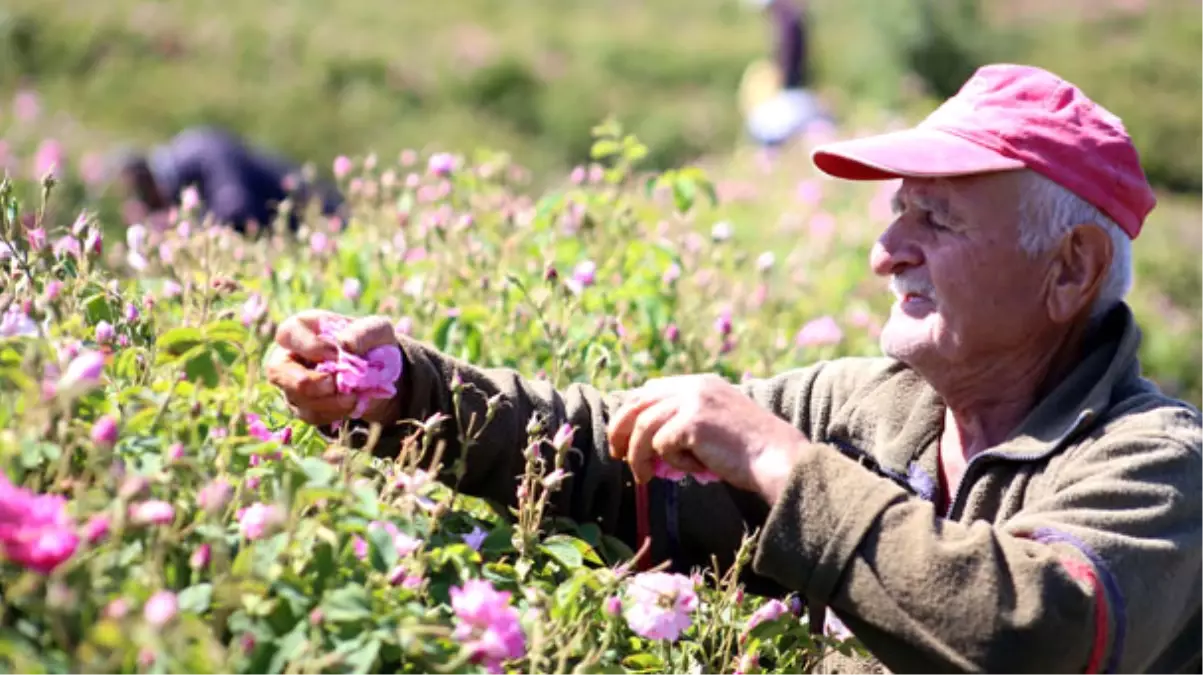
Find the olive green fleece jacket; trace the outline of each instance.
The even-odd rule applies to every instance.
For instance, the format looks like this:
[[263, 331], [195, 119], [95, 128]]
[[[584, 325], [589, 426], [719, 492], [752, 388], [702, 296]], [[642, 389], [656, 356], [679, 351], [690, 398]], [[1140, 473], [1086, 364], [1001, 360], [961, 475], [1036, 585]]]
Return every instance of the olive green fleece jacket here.
[[[1199, 672], [1201, 668], [1201, 446], [1200, 412], [1161, 393], [1139, 373], [1140, 332], [1128, 307], [1121, 304], [1094, 334], [1079, 365], [1028, 416], [1006, 441], [971, 459], [960, 483], [944, 495], [936, 478], [943, 407], [937, 394], [908, 367], [887, 358], [841, 358], [740, 385], [754, 401], [797, 426], [810, 440], [776, 504], [723, 484], [652, 482], [649, 497], [654, 561], [671, 559], [675, 569], [709, 565], [712, 555], [728, 566], [746, 530], [763, 528], [746, 582], [752, 591], [772, 595], [799, 592], [812, 608], [826, 606], [892, 672]], [[531, 415], [541, 415], [551, 430], [566, 422], [578, 427], [568, 468], [573, 473], [554, 502], [560, 515], [591, 522], [635, 547], [635, 490], [627, 465], [609, 458], [605, 428], [623, 395], [576, 383], [560, 390], [507, 369], [475, 367], [399, 335], [405, 362], [401, 381], [403, 420], [422, 420], [436, 412], [451, 413], [450, 379], [454, 373], [484, 393], [463, 395], [462, 409], [482, 420], [486, 396], [499, 395], [504, 404], [469, 455], [462, 490], [512, 506]], [[388, 455], [412, 426], [387, 429], [374, 451]], [[459, 452], [451, 441], [445, 459]]]

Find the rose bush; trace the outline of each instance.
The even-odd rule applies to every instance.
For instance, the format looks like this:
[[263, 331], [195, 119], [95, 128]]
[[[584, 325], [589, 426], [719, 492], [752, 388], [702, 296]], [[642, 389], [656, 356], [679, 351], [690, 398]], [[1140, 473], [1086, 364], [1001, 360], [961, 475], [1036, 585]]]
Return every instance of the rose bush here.
[[[339, 159], [340, 175], [356, 209], [349, 224], [310, 217], [296, 236], [273, 231], [247, 238], [198, 221], [192, 199], [165, 224], [132, 227], [125, 242], [106, 241], [88, 212], [67, 224], [46, 221], [42, 203], [19, 203], [14, 184], [5, 183], [2, 213], [5, 317], [0, 345], [0, 461], [7, 479], [0, 487], [0, 658], [21, 673], [195, 673], [380, 673], [386, 671], [617, 673], [624, 671], [799, 671], [828, 648], [811, 635], [796, 598], [770, 605], [745, 593], [738, 579], [755, 543], [751, 533], [735, 569], [637, 573], [626, 564], [634, 552], [588, 523], [570, 523], [550, 512], [546, 500], [566, 474], [531, 452], [511, 513], [456, 491], [454, 481], [438, 482], [438, 457], [422, 430], [450, 423], [446, 415], [424, 420], [396, 458], [375, 458], [296, 421], [261, 373], [277, 321], [302, 308], [323, 307], [347, 315], [390, 314], [399, 330], [483, 366], [508, 366], [559, 385], [587, 379], [598, 386], [629, 386], [654, 375], [711, 369], [734, 379], [873, 344], [867, 290], [847, 270], [825, 278], [820, 266], [851, 265], [855, 247], [829, 258], [830, 242], [789, 254], [785, 272], [764, 255], [757, 265], [729, 241], [730, 225], [713, 221], [715, 189], [698, 169], [643, 176], [634, 170], [645, 148], [610, 124], [598, 132], [595, 163], [543, 196], [524, 195], [503, 156], [432, 155], [427, 165]], [[400, 362], [387, 348], [365, 355], [343, 354], [323, 367], [364, 404], [392, 394]], [[572, 430], [533, 425], [528, 439], [567, 451]]]
[[[865, 256], [892, 187], [827, 184], [801, 174], [788, 219], [756, 225], [777, 237], [752, 250], [740, 246], [739, 185], [713, 184], [696, 168], [643, 176], [636, 168], [645, 148], [613, 123], [596, 129], [595, 162], [544, 195], [526, 195], [506, 156], [433, 154], [426, 163], [342, 158], [337, 168], [355, 211], [347, 224], [308, 215], [298, 233], [270, 231], [249, 239], [197, 220], [194, 199], [163, 223], [113, 243], [87, 212], [71, 222], [46, 222], [44, 203], [20, 204], [11, 182], [1, 186], [0, 390], [0, 664], [20, 672], [807, 672], [827, 650], [857, 650], [857, 644], [813, 636], [798, 598], [768, 600], [747, 595], [739, 580], [756, 542], [752, 531], [731, 570], [697, 570], [690, 576], [630, 569], [631, 550], [592, 524], [568, 522], [547, 510], [547, 498], [566, 477], [563, 466], [528, 452], [527, 472], [514, 481], [519, 506], [510, 512], [456, 491], [426, 433], [453, 420], [441, 414], [419, 422], [396, 458], [374, 458], [293, 419], [261, 372], [278, 320], [317, 306], [350, 316], [382, 314], [395, 318], [397, 330], [482, 366], [504, 366], [560, 386], [586, 380], [601, 388], [631, 386], [649, 377], [707, 370], [738, 381], [842, 354], [873, 353], [886, 294], [865, 272]], [[400, 362], [385, 350], [329, 362], [342, 390], [368, 402], [391, 393]], [[545, 429], [532, 422], [528, 439], [566, 451], [573, 429]]]

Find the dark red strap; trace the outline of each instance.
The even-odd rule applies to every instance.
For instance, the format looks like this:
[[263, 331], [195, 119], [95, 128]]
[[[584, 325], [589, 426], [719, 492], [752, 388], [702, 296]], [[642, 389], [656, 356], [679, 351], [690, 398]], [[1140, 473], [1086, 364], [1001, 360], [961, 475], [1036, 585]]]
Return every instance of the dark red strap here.
[[638, 544], [636, 565], [638, 570], [645, 571], [651, 567], [650, 544], [650, 524], [648, 490], [648, 483], [636, 483], [636, 503], [637, 537]]

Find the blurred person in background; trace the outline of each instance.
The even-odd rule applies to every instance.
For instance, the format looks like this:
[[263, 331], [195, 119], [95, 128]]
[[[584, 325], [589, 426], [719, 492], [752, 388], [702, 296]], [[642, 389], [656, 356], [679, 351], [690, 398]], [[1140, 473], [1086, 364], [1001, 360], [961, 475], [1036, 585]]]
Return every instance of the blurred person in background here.
[[344, 199], [335, 186], [322, 182], [312, 185], [305, 180], [299, 165], [263, 149], [251, 147], [231, 132], [215, 127], [195, 127], [183, 131], [164, 144], [152, 148], [148, 153], [125, 151], [118, 153], [116, 164], [119, 187], [128, 199], [126, 213], [130, 223], [150, 220], [181, 204], [181, 196], [185, 188], [194, 187], [199, 195], [199, 218], [211, 217], [216, 224], [231, 227], [241, 233], [253, 233], [272, 228], [284, 199], [292, 199], [292, 209], [288, 216], [288, 229], [295, 231], [311, 197], [317, 196], [325, 216], [343, 216]]
[[775, 56], [774, 61], [761, 60], [754, 63], [747, 69], [740, 87], [740, 102], [748, 134], [757, 144], [767, 147], [777, 147], [786, 143], [816, 123], [830, 125], [832, 121], [811, 89], [812, 73], [806, 17], [806, 6], [792, 0], [748, 0], [756, 6], [762, 8], [773, 24]]

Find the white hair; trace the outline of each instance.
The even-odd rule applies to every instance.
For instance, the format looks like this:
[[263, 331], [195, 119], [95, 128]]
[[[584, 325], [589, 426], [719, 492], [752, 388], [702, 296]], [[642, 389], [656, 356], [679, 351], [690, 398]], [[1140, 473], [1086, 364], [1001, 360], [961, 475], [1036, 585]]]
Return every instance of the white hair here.
[[1111, 219], [1094, 206], [1059, 184], [1034, 171], [1024, 171], [1026, 183], [1021, 191], [1019, 207], [1020, 229], [1020, 246], [1027, 254], [1036, 255], [1048, 252], [1075, 226], [1087, 223], [1092, 223], [1103, 228], [1112, 242], [1112, 259], [1091, 311], [1091, 320], [1096, 321], [1124, 299], [1131, 287], [1133, 280], [1132, 242], [1125, 232]]

